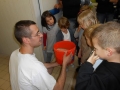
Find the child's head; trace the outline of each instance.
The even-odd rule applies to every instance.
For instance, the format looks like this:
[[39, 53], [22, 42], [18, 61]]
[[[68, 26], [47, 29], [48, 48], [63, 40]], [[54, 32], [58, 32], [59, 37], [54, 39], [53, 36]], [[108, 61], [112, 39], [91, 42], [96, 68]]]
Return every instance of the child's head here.
[[62, 31], [62, 29], [67, 29], [68, 29], [68, 28], [70, 25], [69, 20], [65, 17], [61, 17], [58, 21], [58, 25]]
[[98, 27], [92, 32], [91, 36], [94, 48], [95, 48], [96, 52], [96, 54], [100, 57], [104, 59], [106, 59], [106, 57], [110, 57], [111, 55], [111, 57], [115, 55], [116, 54], [120, 54], [120, 39], [119, 41], [120, 37], [120, 24], [116, 22], [110, 22], [106, 23]]
[[49, 29], [48, 25], [51, 26], [55, 24], [56, 23], [56, 19], [55, 19], [54, 15], [52, 15], [49, 11], [45, 11], [45, 13], [44, 11], [41, 17], [41, 22], [42, 26], [47, 27], [45, 28]]
[[88, 5], [82, 5], [80, 8], [80, 10], [78, 14], [78, 15], [82, 13], [83, 11], [87, 10], [91, 10], [91, 7]]
[[77, 20], [79, 24], [81, 27], [82, 28], [85, 30], [90, 26], [91, 26], [98, 23], [96, 16], [96, 15], [93, 11], [88, 9], [88, 10], [83, 11], [78, 17]]
[[84, 31], [84, 35], [86, 39], [87, 43], [90, 47], [93, 47], [91, 39], [91, 35], [92, 33], [95, 29], [96, 28], [102, 24], [96, 24], [94, 25], [93, 25], [88, 28]]

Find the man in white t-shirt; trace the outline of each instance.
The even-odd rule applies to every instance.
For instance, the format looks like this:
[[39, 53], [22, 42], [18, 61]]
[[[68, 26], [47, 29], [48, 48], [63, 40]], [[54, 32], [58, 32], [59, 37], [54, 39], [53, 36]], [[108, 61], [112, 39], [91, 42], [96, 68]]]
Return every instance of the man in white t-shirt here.
[[10, 79], [12, 90], [59, 90], [63, 90], [66, 77], [66, 69], [67, 65], [72, 59], [72, 54], [66, 56], [66, 52], [63, 58], [63, 63], [61, 73], [57, 81], [48, 73], [47, 69], [50, 68], [60, 65], [56, 62], [52, 63], [43, 63], [39, 61], [38, 60], [35, 56], [34, 52], [34, 48], [40, 46], [42, 43], [42, 39], [43, 35], [40, 32], [35, 22], [34, 21], [26, 20], [21, 20], [15, 24], [15, 28], [14, 33], [15, 37], [20, 44], [21, 44], [20, 48], [12, 52], [10, 59], [9, 65]]

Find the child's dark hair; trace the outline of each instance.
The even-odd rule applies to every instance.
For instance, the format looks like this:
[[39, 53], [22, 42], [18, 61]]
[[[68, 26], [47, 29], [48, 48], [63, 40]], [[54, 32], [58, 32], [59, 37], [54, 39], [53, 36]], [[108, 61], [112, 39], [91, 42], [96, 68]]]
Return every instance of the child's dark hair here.
[[46, 22], [46, 17], [53, 17], [54, 21], [54, 23], [56, 23], [56, 19], [54, 15], [52, 15], [49, 11], [45, 11], [45, 13], [44, 11], [41, 17], [41, 22], [42, 26], [47, 28], [48, 30], [49, 28]]

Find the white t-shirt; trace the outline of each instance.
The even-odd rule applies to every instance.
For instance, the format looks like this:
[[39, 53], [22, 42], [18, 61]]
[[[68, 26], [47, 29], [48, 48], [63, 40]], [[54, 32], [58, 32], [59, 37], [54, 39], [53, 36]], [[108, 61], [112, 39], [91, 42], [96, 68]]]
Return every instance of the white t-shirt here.
[[9, 65], [10, 78], [12, 90], [53, 90], [54, 87], [56, 83], [56, 80], [48, 73], [46, 68], [42, 62], [38, 61], [38, 60], [35, 56], [35, 54], [31, 55], [32, 54], [21, 54], [19, 51], [19, 49], [15, 50], [11, 55]]
[[64, 37], [64, 41], [71, 41], [70, 33], [68, 29], [67, 32], [67, 34], [63, 32], [62, 32]]

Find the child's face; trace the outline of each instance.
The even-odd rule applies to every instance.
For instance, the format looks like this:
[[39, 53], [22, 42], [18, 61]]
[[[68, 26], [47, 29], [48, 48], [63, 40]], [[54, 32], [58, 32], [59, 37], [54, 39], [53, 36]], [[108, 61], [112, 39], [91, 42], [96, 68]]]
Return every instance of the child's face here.
[[46, 23], [51, 26], [54, 25], [54, 20], [52, 16], [50, 17], [46, 17]]
[[85, 30], [85, 27], [83, 23], [81, 21], [79, 24], [82, 29]]
[[67, 28], [61, 28], [61, 31], [65, 33], [67, 32]]
[[98, 45], [98, 40], [95, 38], [93, 38], [92, 41], [95, 51], [95, 54], [99, 56], [97, 57], [100, 57], [102, 59], [106, 59], [107, 55], [107, 50], [102, 48]]
[[85, 36], [87, 43], [90, 47], [92, 47], [90, 39], [85, 35]]

